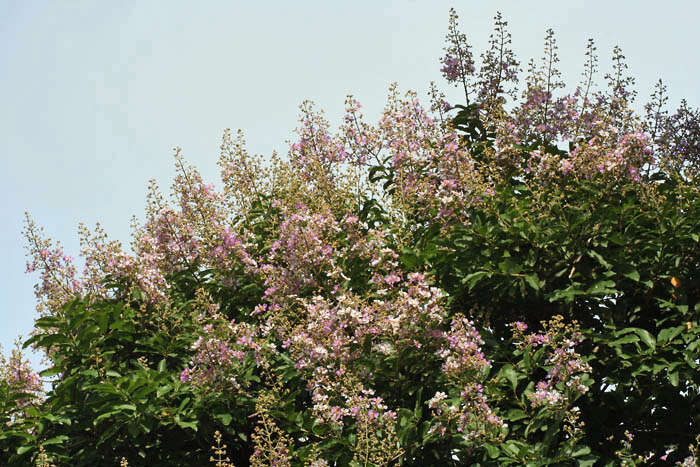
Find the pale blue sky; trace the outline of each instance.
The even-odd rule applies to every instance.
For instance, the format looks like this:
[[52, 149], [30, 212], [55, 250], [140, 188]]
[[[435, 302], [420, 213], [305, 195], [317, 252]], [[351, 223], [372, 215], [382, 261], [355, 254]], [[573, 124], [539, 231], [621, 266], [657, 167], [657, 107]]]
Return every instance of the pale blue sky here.
[[89, 1], [38, 2], [0, 0], [0, 226], [0, 342], [7, 351], [16, 335], [29, 333], [34, 316], [33, 277], [23, 274], [25, 261], [21, 234], [23, 212], [27, 209], [52, 237], [62, 240], [69, 254], [78, 255], [76, 224], [101, 222], [112, 236], [128, 242], [130, 216], [142, 214], [147, 180], [153, 176], [166, 188], [172, 175], [171, 148], [180, 145], [186, 158], [199, 167], [205, 177], [217, 182], [216, 161], [223, 128], [244, 129], [251, 152], [268, 153], [275, 149], [283, 153], [296, 121], [298, 104], [306, 98], [316, 101], [333, 124], [340, 123], [345, 94], [353, 93], [363, 104], [366, 115], [375, 118], [380, 114], [391, 81], [424, 94], [431, 79], [440, 82], [439, 63], [449, 6], [455, 6], [477, 54], [484, 50], [497, 9], [510, 22], [514, 48], [522, 64], [541, 53], [545, 29], [554, 28], [559, 43], [562, 69], [569, 84], [579, 80], [587, 37], [597, 39], [602, 73], [609, 69], [609, 54], [614, 44], [622, 45], [643, 101], [659, 76], [669, 84], [672, 106], [685, 96], [693, 107], [698, 106], [700, 62], [697, 2], [687, 1], [400, 1], [279, 1], [275, 2]]

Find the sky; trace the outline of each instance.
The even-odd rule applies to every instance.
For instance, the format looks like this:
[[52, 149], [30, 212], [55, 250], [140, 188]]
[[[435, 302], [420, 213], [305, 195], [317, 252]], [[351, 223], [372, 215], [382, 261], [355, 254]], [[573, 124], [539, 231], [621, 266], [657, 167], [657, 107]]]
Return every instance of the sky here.
[[617, 43], [625, 53], [642, 105], [660, 77], [668, 84], [672, 110], [683, 97], [694, 108], [700, 104], [698, 81], [700, 74], [700, 31], [695, 24], [700, 8], [694, 1], [468, 1], [283, 1], [249, 2], [133, 1], [105, 2], [73, 0], [58, 2], [0, 0], [0, 297], [0, 343], [7, 352], [18, 335], [28, 336], [35, 316], [34, 276], [25, 274], [24, 242], [21, 235], [25, 210], [72, 255], [78, 257], [77, 225], [80, 221], [92, 226], [99, 221], [111, 237], [129, 243], [131, 215], [143, 216], [147, 181], [154, 177], [166, 189], [173, 175], [173, 147], [180, 146], [184, 156], [211, 182], [218, 182], [216, 161], [224, 128], [244, 130], [250, 153], [286, 152], [297, 123], [298, 105], [308, 98], [316, 103], [333, 125], [341, 124], [345, 95], [354, 94], [371, 122], [379, 117], [392, 81], [425, 97], [430, 80], [456, 98], [460, 94], [440, 79], [439, 64], [450, 6], [455, 8], [477, 56], [486, 48], [495, 13], [500, 10], [511, 28], [514, 49], [522, 65], [542, 54], [545, 29], [555, 30], [564, 78], [570, 85], [579, 81], [587, 38], [595, 38], [600, 56], [600, 76], [610, 69], [610, 52]]

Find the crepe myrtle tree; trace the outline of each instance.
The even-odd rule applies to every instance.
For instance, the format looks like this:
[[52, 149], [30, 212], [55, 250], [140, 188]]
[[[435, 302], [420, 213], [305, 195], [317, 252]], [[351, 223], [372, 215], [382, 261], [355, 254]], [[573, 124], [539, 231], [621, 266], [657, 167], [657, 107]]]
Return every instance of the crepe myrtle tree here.
[[620, 47], [613, 50], [612, 69], [599, 80], [596, 44], [588, 40], [581, 83], [568, 91], [558, 70], [559, 53], [553, 30], [544, 33], [544, 57], [529, 62], [524, 73], [512, 50], [507, 21], [498, 13], [488, 47], [478, 62], [452, 10], [440, 70], [448, 82], [463, 89], [464, 102], [452, 103], [431, 83], [428, 103], [392, 84], [385, 110], [377, 123], [368, 123], [354, 97], [346, 98], [346, 115], [335, 130], [310, 102], [302, 103], [297, 138], [284, 158], [248, 154], [242, 133], [224, 132], [219, 162], [223, 188], [216, 190], [175, 151], [176, 175], [168, 198], [151, 182], [144, 223], [135, 224], [130, 248], [110, 239], [102, 229], [80, 226], [82, 269], [27, 216], [28, 272], [37, 273], [38, 320], [25, 345], [44, 351], [49, 367], [38, 375], [28, 368], [19, 349], [2, 362], [0, 454], [7, 465], [242, 465], [577, 465], [696, 464], [700, 427], [700, 267], [699, 113], [683, 101], [676, 112], [666, 111], [666, 87], [660, 80], [642, 114], [635, 111], [636, 93]]

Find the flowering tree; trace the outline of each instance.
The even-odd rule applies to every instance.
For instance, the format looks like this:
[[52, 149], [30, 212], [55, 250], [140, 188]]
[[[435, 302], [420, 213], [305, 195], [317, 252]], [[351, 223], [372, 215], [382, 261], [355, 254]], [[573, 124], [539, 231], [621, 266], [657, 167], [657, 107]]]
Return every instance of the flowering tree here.
[[465, 103], [451, 106], [433, 84], [426, 107], [413, 92], [401, 93], [392, 85], [385, 110], [377, 125], [364, 120], [359, 102], [348, 96], [344, 120], [336, 132], [310, 102], [302, 104], [298, 137], [287, 157], [266, 159], [247, 153], [242, 134], [224, 133], [220, 162], [223, 190], [215, 190], [176, 152], [177, 175], [169, 200], [151, 183], [145, 223], [135, 226], [130, 252], [97, 228], [80, 227], [84, 265], [82, 276], [69, 257], [27, 217], [28, 272], [38, 272], [39, 318], [33, 335], [25, 344], [45, 351], [51, 367], [41, 373], [50, 389], [42, 395], [35, 376], [19, 371], [21, 359], [16, 353], [4, 367], [0, 394], [6, 413], [0, 433], [0, 452], [8, 463], [50, 462], [80, 465], [203, 464], [210, 460], [218, 465], [633, 465], [645, 462], [694, 462], [700, 422], [700, 281], [699, 114], [684, 102], [675, 114], [665, 112], [665, 87], [660, 81], [643, 116], [633, 111], [634, 93], [621, 50], [616, 47], [604, 89], [596, 89], [597, 57], [593, 41], [588, 42], [582, 83], [567, 95], [557, 67], [558, 51], [553, 31], [546, 31], [543, 60], [531, 61], [520, 91], [520, 66], [510, 48], [509, 24], [499, 15], [479, 68], [452, 10], [441, 71], [448, 81], [464, 88]]

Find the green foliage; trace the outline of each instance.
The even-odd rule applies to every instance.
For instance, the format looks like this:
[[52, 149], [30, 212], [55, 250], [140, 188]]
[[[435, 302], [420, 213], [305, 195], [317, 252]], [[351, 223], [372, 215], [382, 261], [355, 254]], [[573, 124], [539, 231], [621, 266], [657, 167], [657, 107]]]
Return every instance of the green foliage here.
[[245, 453], [246, 421], [236, 404], [249, 402], [196, 395], [191, 386], [179, 381], [179, 373], [186, 364], [194, 337], [191, 303], [185, 302], [166, 317], [157, 318], [152, 315], [156, 310], [139, 300], [128, 303], [88, 302], [76, 300], [64, 306], [62, 315], [37, 319], [37, 332], [24, 346], [34, 345], [50, 354], [54, 365], [40, 374], [51, 379], [52, 390], [40, 406], [29, 408], [26, 419], [2, 434], [15, 451], [9, 458], [10, 465], [26, 465], [41, 446], [55, 462], [77, 465], [108, 465], [123, 457], [130, 460], [133, 465], [174, 465], [187, 458], [196, 464], [208, 462], [210, 439], [217, 428], [242, 442], [237, 448]]

